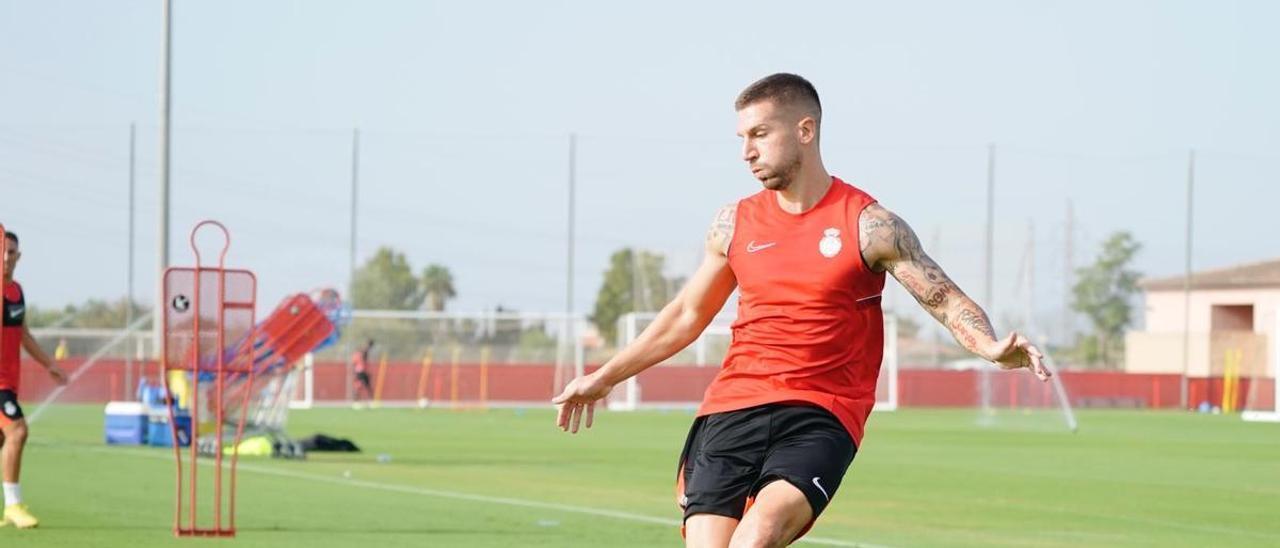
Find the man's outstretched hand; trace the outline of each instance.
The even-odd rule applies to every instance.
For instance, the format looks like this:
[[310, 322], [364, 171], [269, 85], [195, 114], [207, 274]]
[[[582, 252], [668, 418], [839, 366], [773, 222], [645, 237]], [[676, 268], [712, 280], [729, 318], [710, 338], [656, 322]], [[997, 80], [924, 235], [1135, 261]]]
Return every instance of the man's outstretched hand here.
[[1030, 369], [1040, 380], [1046, 381], [1053, 375], [1043, 363], [1044, 355], [1038, 348], [1017, 332], [1011, 332], [1006, 338], [995, 341], [993, 345], [984, 352], [984, 357], [1006, 370], [1022, 368]]
[[48, 373], [55, 382], [60, 386], [64, 386], [68, 383], [69, 379], [68, 375], [62, 370], [55, 365], [48, 368]]
[[610, 393], [612, 386], [605, 383], [593, 374], [576, 377], [564, 388], [563, 392], [551, 401], [558, 407], [557, 425], [560, 429], [576, 434], [585, 414], [585, 427], [590, 428], [593, 423], [596, 402]]

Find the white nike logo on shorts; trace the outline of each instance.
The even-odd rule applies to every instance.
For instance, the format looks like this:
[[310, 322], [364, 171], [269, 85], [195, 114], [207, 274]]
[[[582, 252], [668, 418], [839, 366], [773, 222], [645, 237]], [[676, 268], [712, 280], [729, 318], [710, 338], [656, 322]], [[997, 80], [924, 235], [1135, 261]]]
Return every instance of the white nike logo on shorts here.
[[820, 477], [813, 477], [812, 482], [821, 492], [826, 500], [830, 502], [830, 497], [824, 488], [819, 484]]

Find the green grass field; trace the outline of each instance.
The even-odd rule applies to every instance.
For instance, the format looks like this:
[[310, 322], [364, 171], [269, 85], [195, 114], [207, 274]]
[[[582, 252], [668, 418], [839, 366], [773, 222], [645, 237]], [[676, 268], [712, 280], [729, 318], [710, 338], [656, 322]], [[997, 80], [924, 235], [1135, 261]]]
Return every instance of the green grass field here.
[[[975, 426], [974, 411], [906, 410], [872, 416], [867, 439], [835, 500], [808, 538], [824, 544], [897, 546], [1280, 545], [1280, 425], [1246, 424], [1233, 417], [1137, 412], [1084, 412], [1079, 433]], [[305, 462], [246, 458], [240, 474], [239, 546], [679, 546], [673, 483], [675, 460], [692, 416], [688, 412], [604, 413], [593, 430], [575, 437], [555, 431], [550, 410], [443, 411], [319, 409], [292, 413], [289, 430], [297, 436], [320, 432], [353, 438], [365, 451], [354, 455], [313, 455]], [[65, 406], [50, 410], [33, 427], [23, 480], [25, 498], [44, 523], [38, 531], [0, 530], [0, 546], [185, 546], [219, 541], [172, 539], [172, 451], [160, 449], [105, 447], [101, 442], [101, 407]], [[389, 454], [390, 462], [378, 463], [378, 454]]]

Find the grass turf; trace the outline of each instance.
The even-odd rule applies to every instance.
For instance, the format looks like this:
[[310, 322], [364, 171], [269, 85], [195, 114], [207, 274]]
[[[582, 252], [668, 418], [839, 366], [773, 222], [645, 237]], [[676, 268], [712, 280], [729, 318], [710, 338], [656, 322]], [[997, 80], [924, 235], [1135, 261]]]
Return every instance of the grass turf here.
[[[903, 410], [871, 417], [867, 438], [835, 499], [810, 535], [810, 539], [889, 546], [1280, 545], [1280, 425], [1244, 423], [1237, 418], [1176, 413], [1103, 411], [1081, 413], [1079, 434], [1051, 428], [1054, 419], [997, 421], [998, 428], [978, 428], [971, 410]], [[572, 437], [554, 429], [550, 410], [447, 411], [318, 409], [291, 413], [289, 430], [297, 436], [319, 432], [353, 438], [365, 451], [354, 455], [313, 454], [306, 462], [248, 458], [241, 462], [237, 546], [594, 546], [679, 546], [673, 487], [676, 459], [692, 415], [684, 412], [604, 413], [589, 432]], [[24, 465], [24, 496], [43, 523], [38, 531], [0, 530], [0, 544], [7, 546], [176, 546], [217, 541], [178, 540], [171, 537], [173, 488], [172, 450], [105, 447], [101, 442], [102, 414], [100, 406], [62, 406], [49, 410], [33, 428]]]

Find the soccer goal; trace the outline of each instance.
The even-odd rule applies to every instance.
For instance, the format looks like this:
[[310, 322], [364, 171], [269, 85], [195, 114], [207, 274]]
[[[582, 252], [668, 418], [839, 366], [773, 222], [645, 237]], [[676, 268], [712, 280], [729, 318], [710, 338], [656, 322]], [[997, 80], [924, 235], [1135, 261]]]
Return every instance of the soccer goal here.
[[1045, 350], [1044, 365], [1053, 375], [1048, 382], [1041, 381], [1029, 370], [1004, 371], [992, 364], [981, 360], [976, 375], [978, 403], [978, 425], [985, 427], [1005, 427], [1017, 429], [1044, 430], [1059, 430], [1064, 429], [1074, 432], [1078, 430], [1078, 423], [1055, 362], [1049, 351]]
[[315, 376], [314, 372], [315, 358], [314, 353], [307, 353], [295, 369], [291, 372], [286, 391], [290, 396], [288, 403], [288, 409], [311, 409], [315, 404]]
[[[609, 396], [608, 409], [616, 410], [661, 409], [665, 408], [686, 409], [697, 407], [702, 400], [705, 391], [720, 369], [732, 339], [731, 318], [717, 316], [693, 343], [667, 360], [629, 379]], [[877, 395], [874, 409], [878, 411], [895, 410], [898, 405], [898, 372], [899, 360], [896, 317], [885, 314], [885, 349], [876, 389]], [[618, 349], [637, 338], [656, 317], [657, 313], [629, 313], [619, 318], [617, 325]]]
[[1247, 371], [1238, 374], [1237, 389], [1244, 400], [1240, 402], [1243, 407], [1242, 417], [1245, 421], [1256, 422], [1280, 422], [1280, 310], [1275, 316], [1268, 343], [1269, 349], [1269, 366], [1260, 371]]

